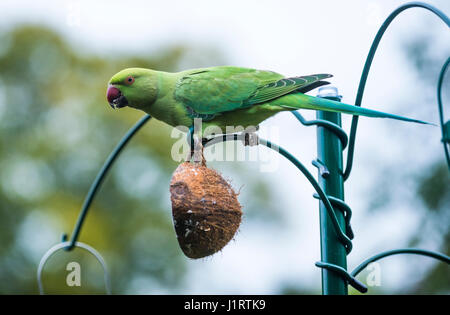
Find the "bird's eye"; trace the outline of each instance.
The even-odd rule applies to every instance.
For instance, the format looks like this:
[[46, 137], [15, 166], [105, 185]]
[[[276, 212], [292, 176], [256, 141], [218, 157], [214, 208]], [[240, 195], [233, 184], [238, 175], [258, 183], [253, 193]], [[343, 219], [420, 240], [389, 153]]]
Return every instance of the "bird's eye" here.
[[126, 84], [129, 85], [133, 84], [135, 80], [133, 76], [129, 76], [125, 81]]

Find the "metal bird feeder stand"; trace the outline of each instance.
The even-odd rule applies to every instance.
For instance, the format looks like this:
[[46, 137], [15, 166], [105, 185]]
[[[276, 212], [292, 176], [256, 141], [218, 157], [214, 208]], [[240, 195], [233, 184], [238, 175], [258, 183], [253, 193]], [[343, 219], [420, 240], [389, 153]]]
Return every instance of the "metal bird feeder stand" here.
[[[283, 148], [264, 139], [258, 139], [258, 144], [274, 150], [289, 160], [307, 179], [317, 192], [314, 197], [320, 200], [320, 226], [321, 260], [315, 265], [322, 269], [322, 294], [348, 295], [348, 284], [363, 293], [367, 292], [367, 287], [355, 278], [370, 263], [389, 256], [399, 254], [413, 254], [431, 257], [450, 264], [450, 257], [443, 254], [421, 249], [397, 249], [380, 253], [364, 261], [350, 273], [347, 270], [347, 256], [352, 249], [353, 232], [350, 223], [352, 211], [344, 201], [344, 181], [349, 177], [353, 163], [354, 149], [358, 116], [353, 116], [350, 134], [350, 140], [341, 126], [341, 114], [330, 112], [318, 111], [316, 120], [307, 121], [296, 110], [293, 114], [303, 126], [317, 126], [317, 146], [318, 158], [312, 162], [318, 168], [318, 182], [301, 162]], [[129, 130], [110, 155], [99, 172], [87, 195], [70, 240], [64, 234], [62, 243], [51, 248], [43, 257], [38, 268], [38, 281], [41, 294], [42, 292], [41, 273], [47, 259], [57, 250], [61, 249], [70, 250], [77, 246], [89, 249], [88, 245], [77, 242], [84, 220], [97, 192], [107, 173], [120, 153], [136, 132], [152, 118], [147, 114]], [[450, 28], [450, 20], [444, 13], [432, 6], [421, 2], [411, 2], [401, 6], [391, 13], [380, 28], [373, 42], [364, 66], [355, 103], [356, 107], [361, 105], [364, 90], [368, 75], [378, 45], [387, 28], [397, 15], [407, 9], [416, 7], [425, 9], [433, 13], [438, 17]], [[450, 139], [450, 121], [444, 122], [441, 92], [445, 74], [450, 62], [450, 56], [442, 68], [438, 80], [437, 97], [442, 137], [447, 164], [450, 172], [450, 160], [448, 150]], [[247, 134], [238, 134], [218, 136], [203, 141], [203, 146], [207, 146], [226, 141], [247, 141]], [[336, 88], [330, 87], [324, 87], [319, 90], [319, 97], [325, 97], [337, 101], [341, 99]], [[349, 145], [345, 172], [343, 166], [343, 150]], [[188, 136], [188, 141], [192, 147], [193, 135], [191, 131]], [[92, 252], [104, 266], [100, 253]], [[105, 267], [105, 282], [109, 293], [107, 272]]]
[[[317, 126], [317, 144], [318, 156], [317, 163], [323, 166], [318, 168], [319, 174], [318, 176], [320, 185], [326, 194], [340, 200], [344, 199], [343, 158], [342, 150], [343, 146], [338, 136], [333, 132], [337, 131], [330, 130], [323, 126]], [[347, 270], [346, 253], [345, 244], [341, 243], [336, 234], [334, 233], [332, 224], [322, 201], [320, 204], [320, 228], [321, 250], [321, 261], [334, 264]], [[343, 279], [337, 274], [330, 270], [322, 269], [322, 294], [347, 294], [347, 285]], [[317, 111], [317, 119], [328, 121], [341, 127], [341, 114], [331, 112]], [[340, 101], [341, 97], [337, 94], [337, 89], [321, 88], [318, 96]], [[346, 233], [345, 218], [343, 211], [335, 211], [340, 208], [334, 205], [335, 214], [339, 224], [344, 233]], [[323, 95], [323, 91], [330, 91], [331, 93]]]

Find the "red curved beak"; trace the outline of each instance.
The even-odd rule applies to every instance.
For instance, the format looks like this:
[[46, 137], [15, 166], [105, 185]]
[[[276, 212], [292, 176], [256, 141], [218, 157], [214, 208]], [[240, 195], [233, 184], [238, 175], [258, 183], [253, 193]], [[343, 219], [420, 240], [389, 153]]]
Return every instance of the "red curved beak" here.
[[120, 90], [115, 87], [110, 85], [107, 90], [107, 99], [110, 104], [112, 104], [114, 101], [115, 100], [119, 98], [121, 94]]
[[128, 105], [128, 101], [124, 95], [123, 95], [119, 89], [111, 85], [109, 85], [107, 91], [107, 99], [110, 105], [113, 109], [120, 108], [124, 107]]

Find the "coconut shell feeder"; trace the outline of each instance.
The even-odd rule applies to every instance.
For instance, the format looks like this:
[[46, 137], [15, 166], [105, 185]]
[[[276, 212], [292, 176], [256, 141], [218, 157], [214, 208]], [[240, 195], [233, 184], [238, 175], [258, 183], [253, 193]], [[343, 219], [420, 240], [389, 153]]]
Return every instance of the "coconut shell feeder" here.
[[179, 165], [173, 174], [170, 185], [173, 221], [178, 241], [181, 249], [187, 257], [195, 259], [211, 255], [221, 250], [234, 236], [240, 224], [242, 215], [241, 206], [238, 201], [236, 193], [228, 182], [216, 171], [207, 167], [203, 160], [203, 163], [197, 163], [185, 162]]

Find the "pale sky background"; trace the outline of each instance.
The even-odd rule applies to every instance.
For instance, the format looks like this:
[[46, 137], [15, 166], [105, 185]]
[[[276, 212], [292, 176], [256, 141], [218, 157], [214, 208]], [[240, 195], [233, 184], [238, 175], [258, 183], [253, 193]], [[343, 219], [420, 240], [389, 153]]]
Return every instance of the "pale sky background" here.
[[[116, 54], [138, 52], [144, 50], [157, 51], [164, 46], [181, 43], [195, 44], [201, 47], [213, 46], [222, 52], [231, 65], [268, 69], [287, 75], [302, 75], [325, 72], [333, 74], [332, 84], [338, 87], [344, 102], [353, 103], [361, 72], [369, 47], [378, 28], [390, 12], [406, 1], [266, 1], [229, 1], [196, 0], [192, 1], [59, 1], [1, 0], [0, 5], [0, 28], [11, 28], [22, 22], [49, 25], [87, 52]], [[156, 291], [148, 291], [153, 279], [144, 276], [134, 281], [130, 293], [152, 293], [268, 294], [276, 292], [281, 284], [280, 279], [320, 290], [320, 270], [313, 265], [320, 260], [318, 201], [312, 198], [313, 189], [294, 167], [281, 156], [271, 155], [280, 162], [278, 172], [260, 174], [271, 183], [280, 201], [280, 210], [287, 219], [285, 228], [272, 230], [243, 222], [238, 235], [222, 252], [204, 260], [187, 262], [192, 267], [184, 288], [174, 293], [163, 287]], [[366, 196], [370, 196], [372, 187], [371, 178], [379, 178], [381, 169], [395, 172], [389, 166], [401, 162], [414, 170], [429, 162], [442, 157], [439, 128], [386, 120], [361, 118], [359, 126], [353, 172], [345, 187], [347, 203], [353, 208], [354, 249], [347, 259], [350, 271], [364, 259], [380, 251], [405, 246], [410, 234], [423, 223], [409, 209], [422, 206], [393, 200], [391, 212], [368, 213]], [[426, 104], [416, 75], [406, 60], [402, 47], [405, 41], [427, 30], [433, 33], [435, 49], [450, 51], [450, 35], [447, 27], [430, 13], [419, 9], [412, 9], [401, 15], [388, 30], [380, 45], [367, 84], [363, 106], [398, 114], [438, 122], [436, 104]], [[316, 170], [310, 163], [316, 156], [316, 132], [314, 127], [307, 128], [298, 124], [291, 114], [283, 113], [263, 123], [260, 134], [268, 133], [274, 126], [278, 127], [279, 139], [273, 139], [296, 156], [316, 175]], [[411, 257], [399, 257], [382, 264], [382, 286], [387, 292], [415, 281], [405, 276], [412, 273], [407, 264]], [[449, 14], [449, 1], [427, 1]], [[392, 187], [392, 191], [406, 196], [414, 194], [405, 187]], [[351, 117], [343, 116], [344, 129], [349, 130]], [[45, 252], [57, 239], [33, 251]], [[423, 247], [435, 250], [439, 245], [431, 241]], [[423, 259], [422, 269], [434, 262]], [[314, 112], [303, 112], [309, 119], [314, 117]], [[216, 167], [226, 172], [226, 167], [222, 163]], [[258, 164], [248, 163], [258, 172]]]

